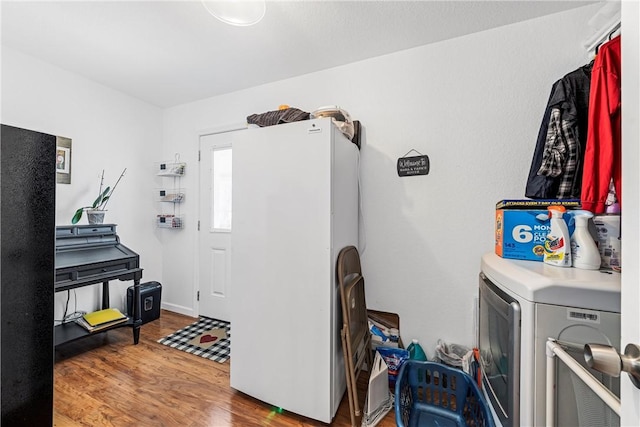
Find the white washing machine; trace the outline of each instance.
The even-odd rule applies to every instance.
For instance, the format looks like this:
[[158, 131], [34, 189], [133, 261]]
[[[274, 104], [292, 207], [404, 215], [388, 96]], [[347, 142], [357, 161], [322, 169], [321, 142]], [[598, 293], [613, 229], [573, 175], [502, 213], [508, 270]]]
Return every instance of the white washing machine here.
[[[516, 426], [545, 426], [546, 366], [546, 342], [549, 337], [565, 343], [566, 351], [585, 366], [582, 347], [587, 343], [607, 344], [620, 350], [620, 274], [611, 272], [583, 270], [550, 266], [541, 262], [504, 259], [491, 252], [482, 256], [479, 290], [478, 344], [483, 359], [485, 391], [497, 421], [505, 427]], [[558, 426], [619, 425], [619, 419], [591, 392], [570, 371], [564, 364], [559, 362], [556, 377], [557, 414], [556, 421]], [[596, 371], [589, 370], [618, 396], [620, 379], [608, 377]]]

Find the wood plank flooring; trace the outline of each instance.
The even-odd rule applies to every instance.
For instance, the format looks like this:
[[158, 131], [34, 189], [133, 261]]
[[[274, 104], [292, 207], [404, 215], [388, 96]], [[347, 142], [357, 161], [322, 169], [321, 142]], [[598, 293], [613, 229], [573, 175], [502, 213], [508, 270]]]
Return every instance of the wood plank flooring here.
[[[289, 413], [279, 413], [266, 404], [231, 388], [229, 384], [230, 361], [222, 364], [161, 345], [157, 340], [197, 320], [196, 319], [163, 310], [159, 319], [142, 326], [139, 345], [133, 345], [131, 328], [121, 328], [57, 347], [54, 371], [54, 425], [58, 427], [93, 426], [175, 426], [196, 427], [263, 426], [283, 427], [294, 426], [324, 426], [320, 422]], [[350, 426], [348, 401], [346, 393], [331, 426]], [[393, 409], [377, 426], [383, 427], [396, 426]], [[365, 371], [359, 378], [360, 397], [363, 405], [367, 381]]]

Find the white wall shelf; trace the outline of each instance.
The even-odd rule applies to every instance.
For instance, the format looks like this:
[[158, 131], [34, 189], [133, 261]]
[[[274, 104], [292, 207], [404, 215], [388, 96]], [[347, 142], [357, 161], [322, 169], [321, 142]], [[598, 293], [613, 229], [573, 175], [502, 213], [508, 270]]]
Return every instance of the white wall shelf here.
[[159, 202], [168, 203], [180, 203], [184, 202], [186, 194], [184, 190], [180, 188], [176, 189], [166, 187], [162, 188], [157, 188], [154, 192], [155, 201]]
[[157, 215], [156, 224], [158, 228], [180, 229], [184, 227], [184, 223], [183, 216], [180, 215], [164, 214]]
[[162, 182], [162, 187], [158, 188], [154, 191], [154, 200], [159, 203], [162, 212], [156, 216], [156, 225], [158, 228], [179, 229], [184, 228], [184, 217], [180, 212], [180, 208], [185, 199], [186, 190], [181, 187], [181, 179], [184, 175], [186, 170], [186, 163], [179, 161], [179, 154], [176, 154], [174, 161], [164, 162], [159, 162], [155, 164], [155, 171], [156, 175]]
[[175, 177], [180, 177], [184, 175], [186, 167], [186, 163], [182, 162], [174, 161], [176, 162], [160, 162], [156, 164], [156, 173], [158, 176]]

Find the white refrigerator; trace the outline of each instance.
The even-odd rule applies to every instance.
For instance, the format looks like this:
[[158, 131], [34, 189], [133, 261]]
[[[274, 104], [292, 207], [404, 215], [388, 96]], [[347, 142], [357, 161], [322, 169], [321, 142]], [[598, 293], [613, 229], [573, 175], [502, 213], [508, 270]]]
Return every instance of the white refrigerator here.
[[358, 242], [358, 148], [339, 131], [328, 117], [236, 132], [233, 144], [233, 193], [231, 322], [232, 326], [231, 353], [231, 387], [281, 409], [326, 423], [333, 419], [346, 388], [340, 332], [341, 312], [336, 276], [336, 259], [341, 248]]

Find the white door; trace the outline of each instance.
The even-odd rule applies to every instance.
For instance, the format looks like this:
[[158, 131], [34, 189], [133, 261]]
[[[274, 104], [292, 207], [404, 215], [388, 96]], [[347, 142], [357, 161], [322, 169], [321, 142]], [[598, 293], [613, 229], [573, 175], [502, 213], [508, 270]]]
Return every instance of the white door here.
[[227, 132], [200, 136], [200, 189], [198, 262], [199, 268], [198, 276], [199, 288], [199, 314], [221, 320], [230, 321], [230, 313], [228, 297], [231, 282], [230, 253], [232, 224], [231, 195], [232, 134]]
[[[640, 156], [639, 144], [640, 140], [640, 58], [640, 4], [635, 1], [623, 1], [621, 5], [622, 9], [622, 64], [623, 68], [622, 93], [622, 133], [623, 137], [622, 148], [623, 200], [622, 227], [623, 232], [622, 247], [622, 328], [621, 351], [630, 343], [640, 344], [640, 187], [640, 176], [639, 172]], [[621, 399], [622, 409], [621, 426], [640, 426], [640, 390], [633, 386], [626, 373], [621, 378]]]

